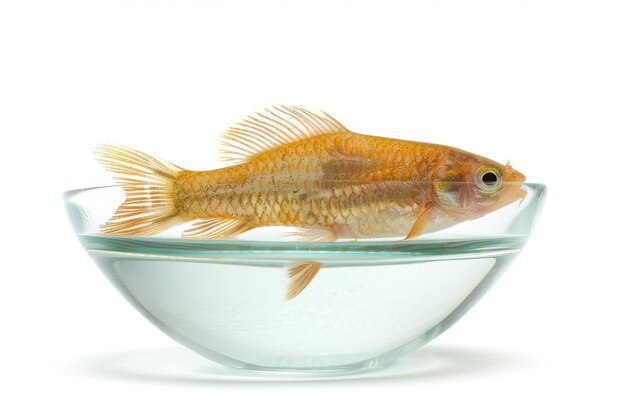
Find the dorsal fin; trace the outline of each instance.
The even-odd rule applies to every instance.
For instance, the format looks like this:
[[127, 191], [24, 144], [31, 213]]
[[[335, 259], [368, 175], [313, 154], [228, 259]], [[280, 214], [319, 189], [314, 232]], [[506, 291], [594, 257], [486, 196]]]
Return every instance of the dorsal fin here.
[[274, 106], [249, 116], [234, 126], [224, 132], [221, 136], [221, 147], [218, 153], [220, 159], [230, 162], [240, 163], [259, 153], [299, 140], [327, 133], [348, 132], [346, 128], [334, 118], [324, 112], [308, 110], [300, 107], [290, 106]]

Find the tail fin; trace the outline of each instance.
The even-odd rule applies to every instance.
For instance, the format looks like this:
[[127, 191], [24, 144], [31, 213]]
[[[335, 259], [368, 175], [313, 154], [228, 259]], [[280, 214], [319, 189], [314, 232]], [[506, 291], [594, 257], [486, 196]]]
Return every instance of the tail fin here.
[[115, 174], [114, 180], [125, 190], [126, 199], [113, 216], [105, 223], [100, 226], [101, 231], [107, 234], [145, 236], [156, 234], [184, 221], [178, 217], [178, 211], [175, 205], [175, 196], [174, 183], [178, 174], [184, 170], [180, 167], [158, 159], [136, 150], [113, 144], [99, 144], [94, 149], [95, 158], [104, 168]]

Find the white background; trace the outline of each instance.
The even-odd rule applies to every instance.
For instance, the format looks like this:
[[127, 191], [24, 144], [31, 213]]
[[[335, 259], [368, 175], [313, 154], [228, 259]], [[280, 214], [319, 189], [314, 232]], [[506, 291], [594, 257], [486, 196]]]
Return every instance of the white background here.
[[[624, 146], [626, 135], [626, 10], [622, 2], [594, 1], [314, 1], [302, 2], [182, 1], [0, 2], [0, 126], [2, 243], [0, 378], [2, 415], [235, 415], [239, 414], [306, 415], [454, 415], [625, 415], [624, 401], [626, 290], [624, 227]], [[62, 208], [61, 193], [67, 189], [112, 183], [89, 153], [95, 142], [111, 141], [142, 149], [194, 170], [214, 167], [214, 136], [243, 115], [273, 103], [309, 105], [325, 109], [354, 131], [448, 144], [512, 164], [532, 181], [548, 184], [548, 198], [536, 231], [525, 251], [486, 297], [451, 330], [381, 374], [333, 382], [257, 382], [224, 370], [172, 342], [131, 308], [92, 264], [72, 234]]]

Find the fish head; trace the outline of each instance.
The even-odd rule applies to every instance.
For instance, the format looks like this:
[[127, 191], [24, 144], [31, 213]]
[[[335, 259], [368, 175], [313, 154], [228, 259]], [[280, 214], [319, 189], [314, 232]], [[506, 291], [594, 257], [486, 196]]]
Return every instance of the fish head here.
[[512, 168], [510, 163], [503, 165], [489, 159], [458, 150], [453, 149], [450, 154], [449, 162], [445, 164], [437, 179], [433, 183], [434, 200], [441, 210], [453, 219], [462, 221], [477, 218], [517, 201], [523, 201], [527, 193], [522, 186], [526, 177], [520, 172]]

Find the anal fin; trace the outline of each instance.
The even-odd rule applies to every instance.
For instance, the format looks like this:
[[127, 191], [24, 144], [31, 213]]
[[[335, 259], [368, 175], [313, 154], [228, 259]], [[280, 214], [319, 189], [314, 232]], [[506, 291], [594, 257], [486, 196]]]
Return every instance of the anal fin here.
[[[286, 296], [286, 300], [291, 300], [303, 291], [310, 283], [322, 267], [322, 264], [318, 262], [309, 262], [296, 265], [289, 269], [289, 283]], [[334, 230], [327, 228], [301, 228], [288, 234], [291, 236], [296, 236], [299, 241], [312, 242], [332, 242], [337, 239], [337, 235]]]
[[216, 238], [226, 238], [238, 235], [255, 227], [246, 222], [235, 218], [210, 218], [208, 219], [203, 219], [193, 223], [191, 228], [188, 229], [183, 232], [183, 237], [188, 238], [203, 238], [207, 239]]
[[313, 262], [309, 263], [305, 263], [297, 265], [289, 269], [289, 284], [286, 296], [286, 300], [291, 300], [304, 290], [314, 278], [321, 268], [321, 263]]

